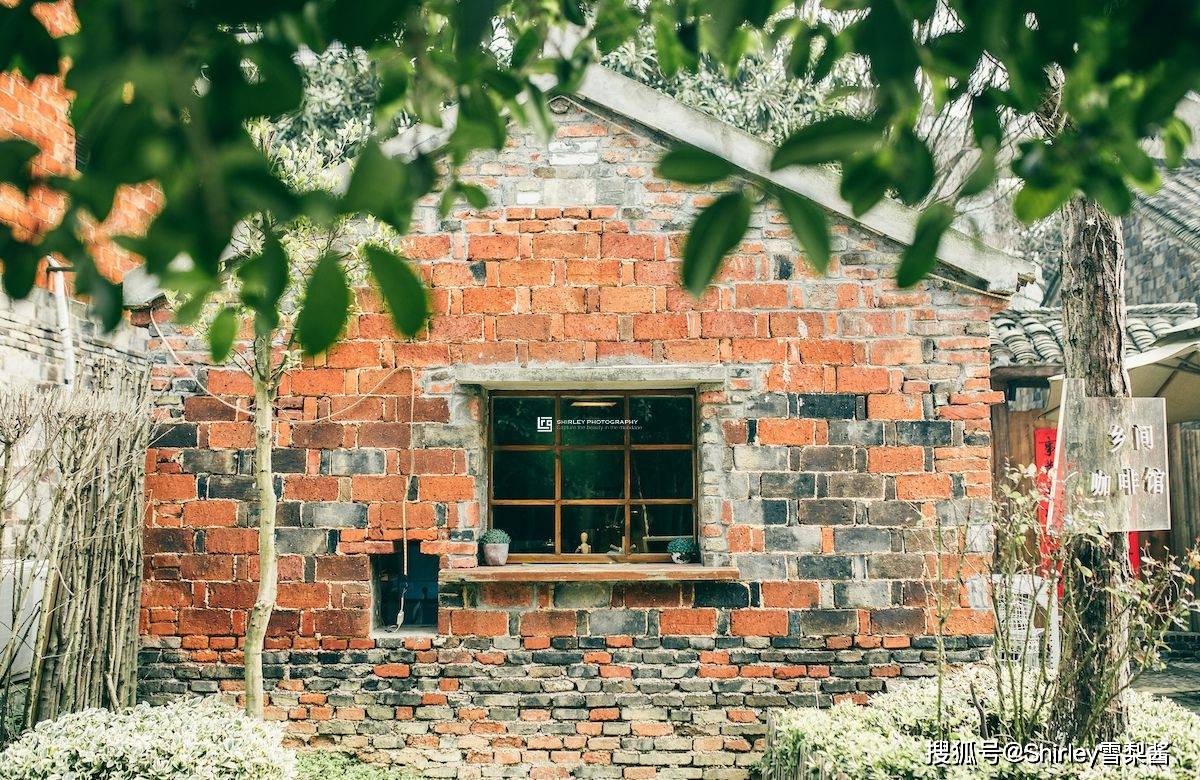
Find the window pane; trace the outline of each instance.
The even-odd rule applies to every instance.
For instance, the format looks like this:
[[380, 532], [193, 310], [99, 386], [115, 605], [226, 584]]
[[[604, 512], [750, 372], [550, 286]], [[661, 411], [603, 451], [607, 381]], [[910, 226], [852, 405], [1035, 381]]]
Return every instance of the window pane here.
[[[561, 548], [564, 554], [583, 553], [582, 545], [586, 544], [589, 548], [586, 552], [593, 554], [622, 554], [624, 534], [624, 506], [562, 506], [561, 511], [562, 541]], [[585, 542], [583, 534], [587, 534]]]
[[631, 489], [633, 498], [691, 498], [693, 494], [692, 450], [666, 450], [664, 451], [631, 451]]
[[491, 510], [491, 526], [505, 531], [511, 536], [510, 554], [554, 554], [554, 508], [550, 506], [493, 506]]
[[554, 499], [554, 451], [494, 451], [493, 456], [493, 498], [505, 500]]
[[498, 445], [549, 445], [554, 443], [553, 425], [554, 401], [553, 397], [495, 396], [493, 400], [493, 420], [494, 442]]
[[580, 451], [563, 451], [561, 455], [562, 477], [562, 499], [618, 499], [624, 497], [624, 459], [625, 455], [623, 450], [582, 450]]
[[651, 505], [633, 504], [631, 508], [631, 553], [666, 553], [668, 542], [677, 537], [690, 537], [694, 536], [693, 506], [689, 504], [683, 505]]
[[587, 397], [564, 397], [561, 403], [559, 424], [561, 431], [561, 443], [573, 445], [602, 444], [624, 444], [625, 414], [624, 398], [618, 397], [607, 397], [589, 396]]
[[629, 418], [634, 422], [631, 431], [631, 444], [691, 444], [694, 439], [694, 428], [692, 416], [694, 404], [691, 396], [642, 396], [631, 398]]

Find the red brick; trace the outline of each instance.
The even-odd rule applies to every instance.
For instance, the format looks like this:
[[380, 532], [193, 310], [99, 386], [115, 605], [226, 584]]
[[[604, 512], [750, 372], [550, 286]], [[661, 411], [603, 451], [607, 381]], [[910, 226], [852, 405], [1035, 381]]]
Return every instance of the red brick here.
[[615, 233], [604, 233], [601, 244], [601, 256], [605, 258], [634, 259], [644, 259], [651, 260], [656, 258], [656, 246], [659, 240], [655, 235], [639, 235]]
[[184, 416], [186, 420], [199, 422], [212, 421], [231, 421], [235, 419], [236, 413], [232, 406], [215, 397], [204, 395], [197, 395], [184, 399]]
[[697, 608], [695, 609], [664, 609], [660, 614], [660, 632], [665, 635], [688, 635], [703, 636], [715, 634], [716, 628], [716, 610], [712, 608]]
[[168, 501], [176, 501], [196, 498], [196, 478], [191, 475], [165, 474], [150, 474], [145, 477], [144, 484], [146, 495], [149, 500]]
[[488, 606], [503, 608], [520, 607], [529, 607], [533, 605], [534, 587], [526, 583], [486, 583], [481, 586], [481, 601]]
[[888, 369], [883, 368], [852, 366], [839, 366], [836, 370], [836, 388], [838, 392], [861, 393], [876, 393], [887, 392], [891, 389]]
[[532, 240], [532, 250], [534, 258], [552, 258], [556, 259], [579, 258], [585, 256], [587, 235], [578, 233], [543, 233], [534, 236]]
[[330, 607], [330, 589], [328, 584], [323, 582], [311, 583], [285, 583], [279, 584], [278, 595], [278, 605], [283, 608], [310, 609]]
[[410, 674], [410, 665], [401, 663], [390, 663], [378, 665], [374, 669], [375, 675], [385, 678], [407, 678]]
[[515, 258], [518, 253], [518, 237], [508, 235], [480, 235], [470, 237], [468, 245], [468, 257], [475, 259], [502, 259]]
[[228, 553], [233, 554], [256, 553], [257, 549], [258, 531], [254, 529], [240, 528], [212, 528], [205, 532], [204, 551], [208, 553]]
[[655, 299], [654, 288], [644, 287], [602, 287], [600, 291], [600, 311], [605, 312], [626, 313], [649, 312], [653, 311], [655, 306]]
[[370, 628], [370, 614], [364, 609], [343, 609], [317, 610], [312, 611], [314, 628], [317, 634], [346, 637], [366, 637]]
[[873, 341], [868, 344], [868, 362], [874, 365], [919, 365], [925, 362], [922, 352], [922, 340], [915, 339], [881, 339]]
[[516, 303], [516, 293], [514, 289], [508, 288], [472, 288], [462, 291], [464, 313], [489, 313], [496, 314], [514, 312]]
[[951, 476], [947, 474], [911, 474], [896, 476], [896, 498], [900, 500], [918, 500], [944, 498], [951, 498]]
[[758, 421], [758, 442], [764, 445], [810, 445], [816, 443], [816, 431], [817, 421], [812, 419], [777, 419], [765, 418]]
[[805, 609], [818, 606], [820, 598], [819, 587], [816, 582], [762, 582], [761, 586], [762, 606], [791, 609]]
[[507, 612], [460, 609], [450, 611], [450, 626], [452, 633], [462, 635], [495, 636], [507, 635], [508, 629], [508, 616]]
[[323, 422], [321, 423], [297, 423], [292, 426], [291, 431], [292, 444], [298, 447], [318, 449], [329, 449], [341, 447], [344, 439], [344, 429], [341, 424], [334, 422]]
[[730, 612], [730, 630], [733, 635], [740, 636], [786, 636], [788, 632], [788, 613], [784, 610], [762, 609], [737, 609]]
[[315, 576], [318, 581], [325, 582], [352, 581], [367, 581], [370, 576], [370, 570], [368, 558], [363, 555], [335, 556], [321, 556], [316, 558]]
[[346, 391], [345, 372], [341, 370], [331, 369], [310, 369], [291, 372], [286, 376], [286, 390], [282, 392], [286, 395], [315, 396], [338, 395], [342, 394]]
[[535, 610], [523, 613], [520, 622], [520, 631], [522, 636], [572, 636], [576, 634], [577, 619], [574, 611]]
[[900, 474], [908, 472], [919, 472], [924, 471], [925, 463], [925, 452], [923, 447], [872, 447], [867, 450], [867, 464], [869, 472], [892, 474]]
[[224, 635], [233, 633], [232, 614], [229, 610], [217, 609], [182, 609], [180, 613], [178, 631], [182, 634]]
[[189, 501], [183, 505], [183, 521], [185, 525], [195, 527], [228, 526], [235, 525], [237, 518], [237, 502], [230, 500], [205, 500], [203, 501]]
[[421, 501], [466, 501], [475, 498], [475, 481], [473, 477], [463, 476], [420, 476], [419, 481], [418, 493]]
[[893, 394], [889, 395], [876, 395], [868, 395], [867, 403], [868, 417], [872, 419], [895, 420], [919, 420], [924, 418], [922, 400], [922, 396]]
[[158, 607], [184, 607], [192, 604], [191, 588], [189, 584], [181, 582], [169, 582], [145, 581], [142, 586], [141, 601], [142, 608], [147, 609]]

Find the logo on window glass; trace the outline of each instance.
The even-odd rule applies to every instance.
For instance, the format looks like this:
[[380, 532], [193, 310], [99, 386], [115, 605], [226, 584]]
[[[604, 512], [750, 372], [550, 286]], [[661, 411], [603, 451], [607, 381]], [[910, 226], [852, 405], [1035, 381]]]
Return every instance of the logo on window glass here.
[[536, 428], [537, 432], [553, 432], [553, 418], [549, 416], [538, 416], [536, 422]]

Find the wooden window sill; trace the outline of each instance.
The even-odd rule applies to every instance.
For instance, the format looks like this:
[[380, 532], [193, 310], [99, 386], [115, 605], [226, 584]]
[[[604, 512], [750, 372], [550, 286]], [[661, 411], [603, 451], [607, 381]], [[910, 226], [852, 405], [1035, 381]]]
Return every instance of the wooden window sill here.
[[490, 582], [663, 582], [730, 581], [739, 579], [738, 568], [730, 566], [712, 567], [695, 564], [656, 563], [650, 564], [617, 563], [613, 564], [512, 564], [504, 566], [483, 566], [459, 569], [443, 569], [439, 575], [439, 581], [445, 583]]

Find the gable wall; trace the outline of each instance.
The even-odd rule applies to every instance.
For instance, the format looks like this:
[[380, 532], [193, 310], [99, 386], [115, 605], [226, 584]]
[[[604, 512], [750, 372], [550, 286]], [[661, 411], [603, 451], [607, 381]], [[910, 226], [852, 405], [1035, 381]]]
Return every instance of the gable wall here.
[[[889, 278], [898, 250], [848, 224], [835, 225], [835, 261], [827, 278], [813, 276], [778, 215], [757, 211], [750, 233], [714, 288], [698, 303], [677, 287], [682, 232], [713, 191], [677, 188], [652, 174], [661, 146], [569, 104], [550, 145], [518, 132], [504, 151], [472, 162], [465, 173], [491, 191], [496, 208], [440, 220], [429, 203], [404, 246], [431, 284], [434, 317], [427, 335], [413, 342], [398, 341], [368, 292], [344, 342], [284, 381], [279, 431], [281, 591], [269, 643], [272, 716], [287, 720], [297, 741], [334, 744], [424, 766], [429, 776], [512, 774], [537, 777], [620, 776], [623, 767], [685, 767], [681, 776], [743, 776], [765, 731], [765, 708], [864, 697], [892, 677], [931, 674], [934, 620], [921, 579], [932, 563], [934, 522], [980, 529], [989, 495], [988, 316], [1001, 302], [935, 282], [898, 292]], [[720, 365], [725, 380], [700, 388], [701, 537], [706, 563], [737, 566], [739, 581], [727, 583], [466, 585], [443, 588], [438, 633], [424, 637], [372, 639], [367, 554], [392, 550], [407, 532], [447, 567], [474, 567], [485, 514], [486, 466], [481, 389], [454, 381], [459, 366], [638, 365]], [[247, 417], [196, 391], [196, 380], [226, 401], [248, 407], [249, 383], [236, 370], [204, 366], [201, 341], [164, 323], [171, 345], [195, 363], [183, 369], [160, 351], [161, 437], [152, 451], [143, 607], [145, 697], [238, 690], [238, 643], [254, 593], [256, 537], [249, 459], [253, 431]], [[965, 589], [952, 588], [953, 608], [947, 615], [955, 661], [976, 658], [991, 626]], [[986, 555], [986, 534], [975, 534], [970, 566]]]

